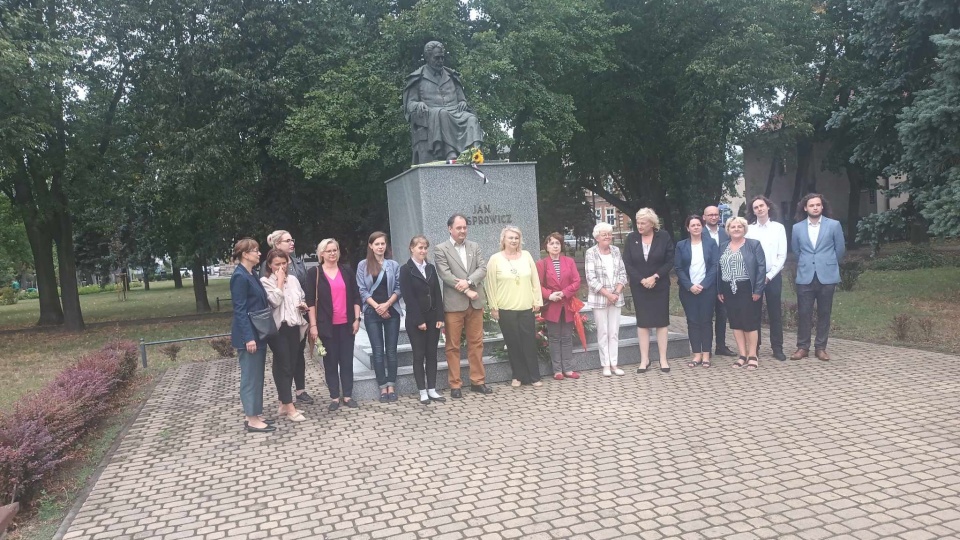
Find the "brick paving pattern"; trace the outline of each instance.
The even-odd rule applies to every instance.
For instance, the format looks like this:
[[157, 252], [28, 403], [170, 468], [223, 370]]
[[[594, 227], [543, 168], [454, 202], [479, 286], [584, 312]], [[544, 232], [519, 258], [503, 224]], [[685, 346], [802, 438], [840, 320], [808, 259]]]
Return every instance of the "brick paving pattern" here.
[[[672, 372], [605, 378], [593, 370], [577, 381], [546, 381], [542, 389], [495, 386], [496, 394], [484, 397], [466, 391], [464, 399], [424, 407], [411, 395], [395, 403], [362, 402], [360, 409], [327, 413], [318, 367], [308, 368], [308, 386], [318, 404], [304, 407], [307, 423], [278, 422], [279, 431], [268, 435], [243, 433], [235, 360], [185, 365], [165, 374], [63, 537], [69, 539], [145, 538], [268, 539], [557, 539], [660, 538], [701, 539], [923, 539], [960, 538], [960, 364], [955, 356], [832, 339], [830, 364], [813, 359], [781, 363], [761, 355], [761, 370], [750, 373], [728, 367], [733, 359], [719, 358], [709, 371], [674, 360]], [[276, 400], [268, 370], [266, 404]]]

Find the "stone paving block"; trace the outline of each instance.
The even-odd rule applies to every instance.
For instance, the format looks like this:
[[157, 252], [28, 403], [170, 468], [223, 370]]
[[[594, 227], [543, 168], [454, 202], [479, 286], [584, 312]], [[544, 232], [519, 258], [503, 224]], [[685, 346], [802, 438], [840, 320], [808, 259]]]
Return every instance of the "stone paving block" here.
[[[406, 394], [397, 403], [361, 402], [360, 409], [326, 412], [323, 402], [302, 408], [309, 421], [294, 425], [282, 420], [272, 435], [244, 434], [237, 398], [238, 375], [235, 360], [183, 365], [166, 372], [67, 529], [64, 539], [137, 538], [199, 538], [452, 539], [499, 538], [593, 540], [610, 538], [839, 539], [900, 538], [910, 540], [960, 537], [960, 424], [960, 402], [943, 397], [960, 383], [956, 356], [831, 339], [832, 361], [773, 361], [761, 351], [761, 369], [753, 373], [729, 369], [721, 357], [712, 370], [694, 370], [675, 360], [673, 372], [607, 378], [588, 370], [580, 380], [546, 381], [540, 389], [495, 385], [491, 397], [472, 394], [425, 408]], [[318, 363], [309, 361], [307, 387], [317, 396], [325, 393]], [[203, 421], [182, 424], [182, 403], [206, 410]], [[915, 370], [901, 360], [908, 354], [932, 369]], [[264, 392], [265, 405], [277, 400], [268, 374]], [[742, 403], [765, 404], [745, 415]], [[670, 328], [682, 332], [682, 320]]]

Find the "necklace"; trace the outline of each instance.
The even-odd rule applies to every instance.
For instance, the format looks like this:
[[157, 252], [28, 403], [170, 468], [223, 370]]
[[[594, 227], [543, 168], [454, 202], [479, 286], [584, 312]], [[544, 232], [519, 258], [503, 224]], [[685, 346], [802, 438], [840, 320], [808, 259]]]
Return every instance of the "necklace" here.
[[514, 267], [513, 262], [505, 257], [509, 265], [511, 274], [514, 276], [515, 283], [516, 285], [520, 285], [520, 278], [518, 270]]

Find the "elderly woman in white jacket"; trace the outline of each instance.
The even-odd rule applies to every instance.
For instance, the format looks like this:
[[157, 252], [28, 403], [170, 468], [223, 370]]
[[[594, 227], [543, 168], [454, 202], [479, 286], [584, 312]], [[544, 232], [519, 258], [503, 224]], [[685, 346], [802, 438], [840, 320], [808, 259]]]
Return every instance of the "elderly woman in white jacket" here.
[[284, 250], [272, 249], [268, 254], [265, 261], [264, 276], [260, 278], [266, 292], [278, 333], [267, 340], [273, 355], [272, 371], [280, 402], [278, 415], [295, 422], [306, 420], [303, 414], [295, 408], [291, 389], [293, 380], [294, 368], [298, 353], [298, 349], [308, 327], [304, 314], [307, 308], [304, 292], [298, 280], [287, 275], [289, 256]]

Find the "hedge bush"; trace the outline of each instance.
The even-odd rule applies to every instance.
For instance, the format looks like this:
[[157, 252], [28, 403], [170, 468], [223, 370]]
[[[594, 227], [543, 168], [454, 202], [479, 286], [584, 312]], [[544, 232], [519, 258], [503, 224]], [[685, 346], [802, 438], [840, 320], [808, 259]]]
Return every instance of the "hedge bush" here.
[[101, 350], [83, 357], [62, 372], [39, 392], [24, 397], [15, 405], [12, 413], [0, 417], [0, 493], [26, 504], [44, 481], [62, 463], [72, 458], [77, 450], [76, 443], [104, 418], [115, 403], [112, 399], [123, 385], [130, 380], [136, 370], [137, 348], [135, 343], [127, 341], [107, 344]]
[[886, 257], [875, 259], [869, 263], [869, 269], [875, 271], [898, 270], [896, 271], [932, 268], [947, 266], [960, 266], [960, 259], [955, 255], [948, 255], [934, 251], [928, 247], [910, 246]]
[[0, 289], [0, 305], [11, 305], [16, 304], [19, 298], [17, 297], [19, 296], [17, 291], [10, 287], [4, 287]]

